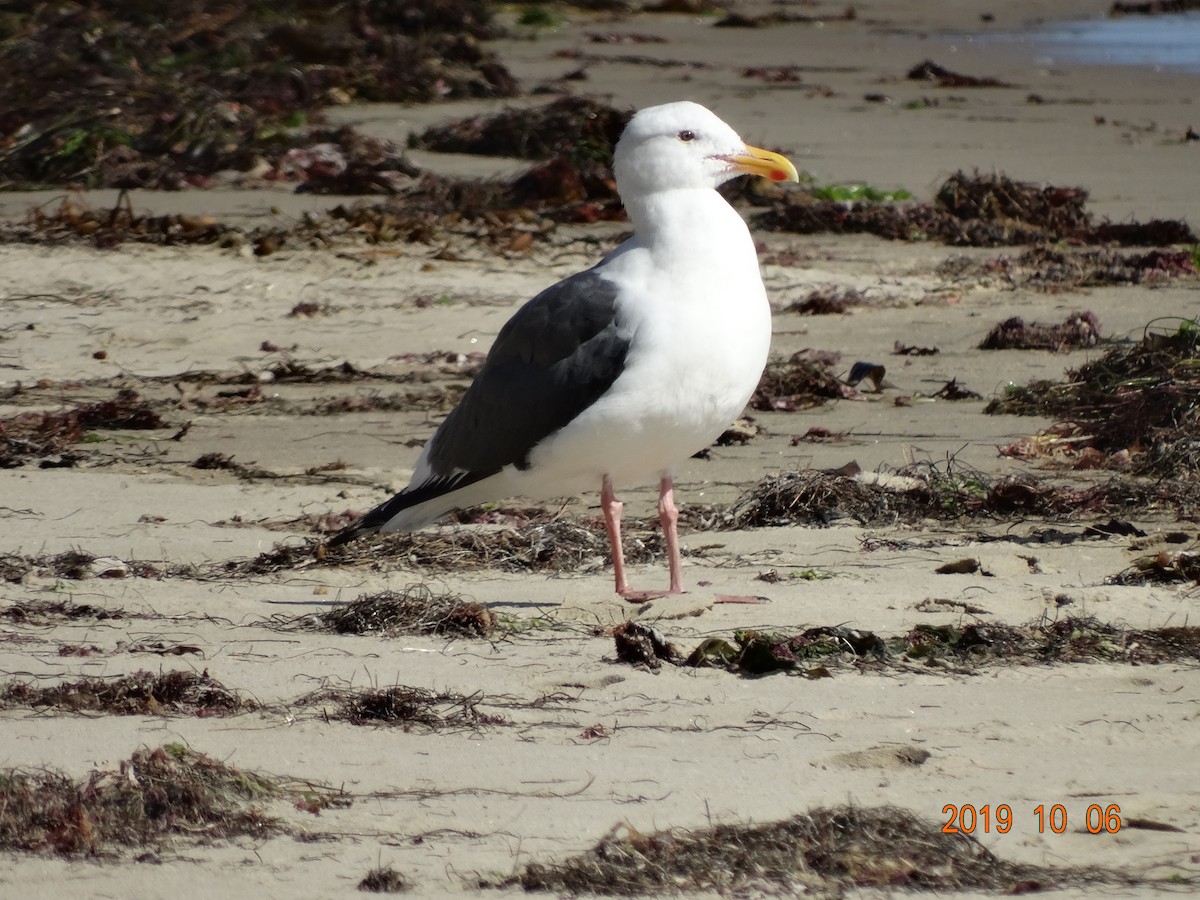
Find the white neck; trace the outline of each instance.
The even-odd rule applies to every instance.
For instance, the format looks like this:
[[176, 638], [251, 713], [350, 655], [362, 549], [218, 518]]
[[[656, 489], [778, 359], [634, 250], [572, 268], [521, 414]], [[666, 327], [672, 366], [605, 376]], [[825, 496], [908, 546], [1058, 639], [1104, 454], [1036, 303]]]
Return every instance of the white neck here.
[[757, 271], [757, 256], [751, 236], [741, 216], [714, 189], [683, 189], [655, 192], [626, 203], [626, 210], [635, 229], [636, 241], [660, 261], [676, 258], [686, 258], [694, 264], [698, 261], [708, 261], [726, 267], [753, 266]]

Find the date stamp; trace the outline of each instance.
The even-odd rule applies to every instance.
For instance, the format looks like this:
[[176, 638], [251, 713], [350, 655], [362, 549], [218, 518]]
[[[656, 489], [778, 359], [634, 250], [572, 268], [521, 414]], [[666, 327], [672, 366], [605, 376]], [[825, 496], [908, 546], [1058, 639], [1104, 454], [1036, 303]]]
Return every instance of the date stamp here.
[[[941, 813], [947, 817], [942, 827], [942, 833], [988, 833], [1007, 834], [1014, 825], [1014, 812], [1010, 804], [986, 805], [978, 806], [970, 804], [945, 804]], [[1090, 804], [1083, 812], [1085, 829], [1092, 834], [1115, 834], [1119, 832], [1122, 824], [1120, 807], [1116, 804]], [[1062, 834], [1068, 829], [1070, 817], [1067, 808], [1062, 804], [1040, 804], [1031, 811], [1038, 833]]]

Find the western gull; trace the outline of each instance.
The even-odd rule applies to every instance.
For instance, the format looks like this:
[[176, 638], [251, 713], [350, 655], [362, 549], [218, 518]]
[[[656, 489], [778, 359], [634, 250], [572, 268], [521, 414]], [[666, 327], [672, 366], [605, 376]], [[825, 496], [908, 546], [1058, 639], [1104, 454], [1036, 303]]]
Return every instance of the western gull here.
[[[761, 377], [770, 345], [771, 315], [753, 241], [742, 218], [715, 189], [724, 182], [745, 172], [778, 181], [798, 181], [797, 169], [782, 155], [746, 145], [731, 127], [699, 103], [677, 102], [641, 109], [631, 119], [615, 148], [613, 168], [618, 192], [636, 233], [597, 264], [542, 291], [518, 310], [499, 332], [479, 375], [425, 445], [408, 486], [330, 539], [334, 546], [366, 533], [414, 530], [455, 509], [514, 496], [554, 497], [601, 485], [600, 502], [611, 545], [616, 593], [635, 602], [683, 591], [673, 480], [674, 467], [711, 443], [739, 416]], [[668, 591], [634, 591], [627, 582], [621, 543], [621, 504], [615, 486], [659, 479], [658, 512], [668, 550], [670, 581]]]

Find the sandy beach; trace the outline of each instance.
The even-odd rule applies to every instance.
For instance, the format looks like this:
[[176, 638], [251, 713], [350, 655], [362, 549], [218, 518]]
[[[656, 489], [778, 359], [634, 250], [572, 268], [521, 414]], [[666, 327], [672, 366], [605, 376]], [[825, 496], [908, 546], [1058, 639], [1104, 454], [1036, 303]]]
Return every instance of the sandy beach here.
[[[125, 778], [134, 752], [179, 744], [233, 767], [341, 793], [335, 804], [264, 800], [284, 831], [104, 856], [3, 852], [0, 897], [346, 897], [373, 868], [400, 871], [417, 897], [522, 890], [479, 886], [587, 851], [609, 834], [771, 823], [828, 806], [905, 811], [939, 831], [963, 806], [1010, 809], [1011, 828], [977, 825], [973, 838], [1003, 861], [1062, 872], [1110, 868], [1128, 882], [1041, 881], [1058, 896], [1147, 896], [1200, 884], [1200, 670], [1196, 656], [943, 664], [839, 662], [753, 678], [718, 667], [633, 664], [618, 658], [612, 630], [629, 620], [653, 628], [687, 655], [705, 640], [837, 626], [895, 639], [919, 628], [1022, 627], [1076, 617], [1134, 631], [1196, 625], [1196, 583], [1121, 583], [1139, 556], [1195, 545], [1197, 521], [1161, 506], [1120, 513], [1130, 532], [1084, 533], [1114, 516], [1085, 511], [950, 520], [931, 517], [704, 529], [703, 509], [735, 503], [768, 476], [858, 465], [864, 473], [976, 472], [988, 480], [1021, 475], [1082, 487], [1113, 474], [997, 452], [1050, 426], [1052, 418], [982, 413], [1008, 386], [1058, 380], [1108, 348], [980, 351], [989, 329], [1010, 317], [1055, 324], [1084, 309], [1096, 315], [1105, 340], [1140, 340], [1148, 324], [1200, 315], [1200, 282], [1193, 276], [1048, 291], [966, 267], [1022, 251], [850, 235], [756, 232], [774, 315], [774, 358], [811, 349], [886, 366], [887, 389], [793, 411], [749, 410], [759, 433], [679, 467], [676, 498], [696, 513], [683, 535], [686, 594], [634, 606], [615, 596], [606, 552], [553, 566], [555, 530], [538, 565], [478, 550], [525, 515], [501, 508], [489, 522], [431, 529], [454, 547], [439, 556], [360, 551], [347, 565], [260, 556], [319, 537], [322, 522], [366, 510], [406, 484], [420, 448], [500, 327], [523, 300], [615, 247], [625, 224], [562, 225], [526, 249], [498, 252], [481, 242], [289, 246], [266, 256], [214, 246], [0, 244], [0, 417], [73, 408], [132, 388], [163, 418], [160, 428], [102, 430], [73, 454], [0, 470], [0, 688], [179, 671], [205, 674], [254, 704], [235, 715], [119, 715], [10, 707], [0, 710], [0, 768]], [[859, 5], [849, 21], [836, 4], [795, 7], [830, 21], [714, 29], [714, 16], [588, 13], [566, 8], [556, 24], [490, 43], [526, 91], [518, 100], [337, 106], [328, 118], [392, 140], [459, 116], [547, 102], [537, 88], [586, 94], [623, 109], [688, 98], [712, 107], [750, 143], [780, 150], [818, 185], [861, 183], [928, 201], [955, 171], [1085, 189], [1093, 216], [1118, 222], [1200, 218], [1195, 74], [1061, 63], [1030, 44], [981, 40], [980, 35], [1098, 14], [1095, 4], [1010, 2], [956, 7], [896, 0]], [[484, 606], [497, 625], [488, 637], [317, 633], [306, 619], [360, 598], [419, 586]], [[345, 200], [272, 187], [131, 193], [138, 211], [209, 216], [238, 224], [292, 222]], [[444, 697], [437, 709], [471, 712], [445, 726], [357, 724], [334, 715], [337, 695], [400, 685]], [[635, 545], [651, 560], [632, 567], [637, 585], [667, 584], [661, 544], [650, 524], [655, 486], [624, 490]], [[412, 151], [417, 166], [444, 174], [509, 175], [528, 163]], [[596, 528], [599, 498], [594, 494], [540, 504], [534, 522]], [[1009, 86], [959, 89], [905, 78], [923, 60]], [[867, 301], [838, 316], [787, 311], [818, 291], [854, 291]], [[17, 222], [34, 203], [56, 208], [64, 192], [0, 193], [0, 218]], [[664, 42], [592, 43], [595, 32], [654, 34]], [[794, 80], [770, 82], [744, 74], [750, 68], [793, 67]], [[1120, 825], [1088, 832], [1093, 810], [1119, 807]], [[821, 892], [810, 885], [764, 882], [749, 894]], [[282, 362], [336, 374], [304, 379], [280, 378]], [[947, 401], [934, 395], [951, 380], [979, 398]], [[118, 192], [101, 189], [79, 200], [110, 209]], [[944, 896], [995, 896], [982, 888], [940, 891]], [[749, 3], [736, 11], [763, 15], [775, 6]], [[725, 595], [760, 597], [758, 604], [720, 602]], [[973, 571], [937, 572], [967, 558]], [[888, 894], [886, 884], [841, 895]], [[62, 554], [88, 557], [71, 573]], [[938, 352], [898, 355], [897, 344]]]

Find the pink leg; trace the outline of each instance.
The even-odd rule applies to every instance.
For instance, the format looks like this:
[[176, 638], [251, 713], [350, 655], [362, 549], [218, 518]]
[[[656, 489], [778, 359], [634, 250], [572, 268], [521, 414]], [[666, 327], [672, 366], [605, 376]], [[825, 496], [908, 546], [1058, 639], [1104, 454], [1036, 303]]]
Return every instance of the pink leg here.
[[626, 579], [621, 538], [621, 515], [624, 503], [616, 498], [610, 476], [605, 476], [602, 480], [601, 507], [609, 537], [613, 563], [616, 593], [631, 602], [644, 602], [671, 594], [683, 592], [680, 553], [678, 544], [677, 525], [678, 514], [673, 501], [673, 481], [668, 475], [661, 480], [658, 510], [668, 549], [670, 572], [670, 588], [666, 591], [638, 591], [630, 588]]
[[669, 558], [670, 584], [669, 593], [682, 593], [681, 557], [678, 540], [677, 527], [678, 513], [673, 498], [673, 478], [669, 475], [664, 475], [660, 482], [660, 491], [658, 507], [660, 522], [663, 530]]
[[614, 573], [616, 593], [624, 597], [629, 591], [624, 569], [623, 549], [621, 538], [621, 516], [624, 503], [615, 497], [611, 478], [606, 475], [602, 479], [601, 507], [609, 537]]

